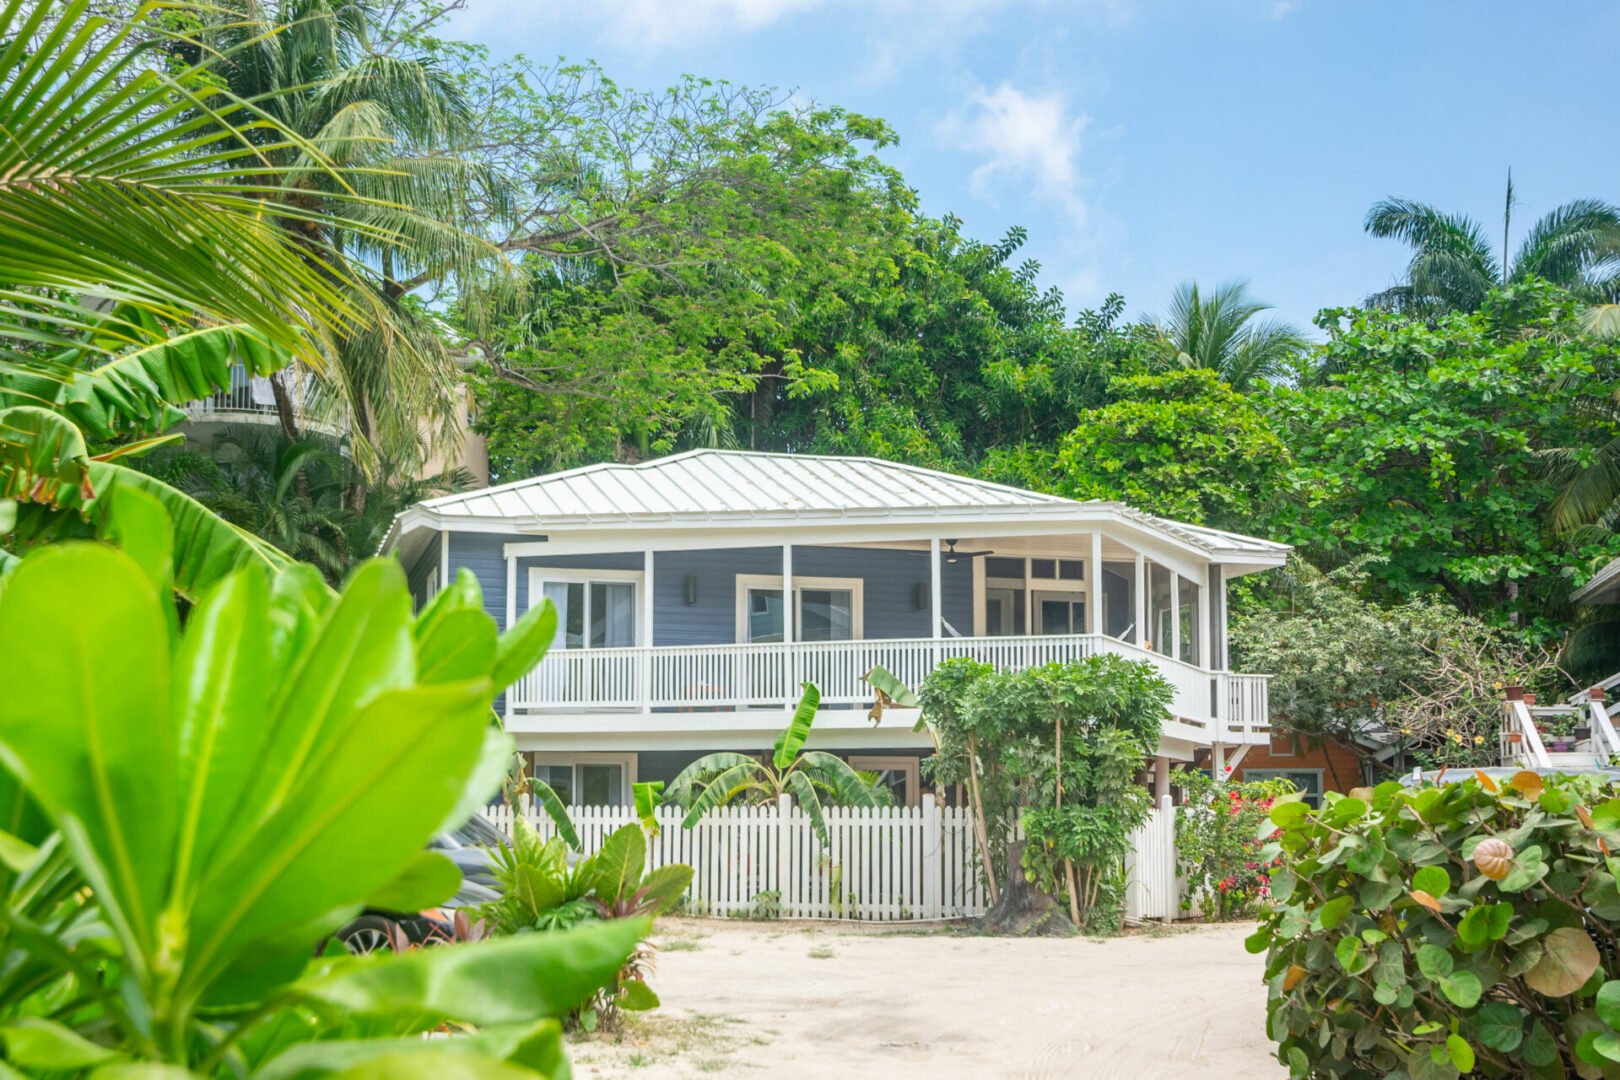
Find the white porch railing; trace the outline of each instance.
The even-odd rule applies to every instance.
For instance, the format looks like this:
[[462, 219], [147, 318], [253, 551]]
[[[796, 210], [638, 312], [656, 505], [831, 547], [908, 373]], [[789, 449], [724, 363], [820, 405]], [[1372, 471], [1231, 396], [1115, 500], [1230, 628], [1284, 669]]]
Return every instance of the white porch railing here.
[[1105, 652], [1153, 663], [1174, 688], [1173, 713], [1191, 726], [1207, 728], [1211, 742], [1245, 743], [1262, 739], [1268, 723], [1267, 676], [1210, 671], [1104, 635], [865, 640], [782, 644], [729, 644], [673, 647], [555, 650], [507, 691], [510, 711], [724, 711], [763, 706], [785, 706], [796, 699], [800, 682], [816, 684], [824, 705], [865, 706], [873, 696], [861, 677], [875, 665], [883, 666], [908, 685], [917, 686], [936, 665], [948, 658], [969, 657], [1003, 668], [1020, 669], [1050, 662], [1080, 659]]

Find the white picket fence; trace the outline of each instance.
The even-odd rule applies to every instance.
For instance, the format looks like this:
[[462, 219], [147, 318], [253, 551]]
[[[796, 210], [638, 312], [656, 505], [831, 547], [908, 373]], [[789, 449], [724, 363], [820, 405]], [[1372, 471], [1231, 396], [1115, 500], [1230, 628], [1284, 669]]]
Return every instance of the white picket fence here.
[[[692, 829], [683, 828], [680, 810], [666, 806], [655, 811], [660, 830], [648, 843], [647, 869], [676, 862], [691, 865], [696, 873], [685, 898], [691, 913], [717, 915], [747, 914], [774, 903], [781, 918], [898, 921], [976, 917], [985, 911], [986, 900], [971, 818], [965, 808], [941, 807], [929, 793], [920, 807], [831, 808], [824, 811], [830, 842], [823, 847], [806, 815], [786, 797], [774, 806], [727, 806], [710, 812]], [[1175, 917], [1179, 906], [1175, 869], [1173, 810], [1167, 796], [1134, 838], [1135, 854], [1128, 861], [1127, 916], [1136, 920]], [[632, 807], [577, 806], [569, 809], [585, 853], [595, 852], [614, 830], [639, 821]], [[527, 808], [525, 817], [545, 838], [555, 834], [555, 825], [541, 809]], [[499, 804], [483, 811], [490, 822], [509, 832], [513, 823], [513, 809]]]

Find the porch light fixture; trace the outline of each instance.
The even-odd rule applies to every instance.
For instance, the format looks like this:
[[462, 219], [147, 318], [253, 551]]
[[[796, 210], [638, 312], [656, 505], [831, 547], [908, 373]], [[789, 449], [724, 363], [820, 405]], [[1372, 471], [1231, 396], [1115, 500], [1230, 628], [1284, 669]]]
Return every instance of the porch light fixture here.
[[684, 578], [684, 601], [686, 605], [692, 605], [696, 604], [698, 596], [698, 580], [696, 576], [689, 575]]

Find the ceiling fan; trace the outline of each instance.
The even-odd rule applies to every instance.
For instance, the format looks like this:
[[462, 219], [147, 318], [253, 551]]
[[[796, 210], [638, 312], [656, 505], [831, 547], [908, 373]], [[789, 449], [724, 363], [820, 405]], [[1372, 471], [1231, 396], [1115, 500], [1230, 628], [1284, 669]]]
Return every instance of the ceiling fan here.
[[946, 539], [947, 549], [945, 561], [949, 563], [956, 563], [960, 555], [971, 558], [990, 555], [994, 553], [992, 549], [988, 549], [976, 551], [966, 551], [958, 552], [956, 549], [957, 539]]

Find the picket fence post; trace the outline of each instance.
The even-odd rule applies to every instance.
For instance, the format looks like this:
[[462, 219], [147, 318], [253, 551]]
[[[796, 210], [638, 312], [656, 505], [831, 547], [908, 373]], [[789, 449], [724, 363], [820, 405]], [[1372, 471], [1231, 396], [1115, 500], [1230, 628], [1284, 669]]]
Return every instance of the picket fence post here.
[[921, 856], [923, 875], [920, 917], [930, 919], [944, 917], [944, 905], [941, 893], [941, 874], [945, 853], [942, 842], [942, 809], [936, 806], [934, 794], [926, 793], [922, 797], [922, 828]]

